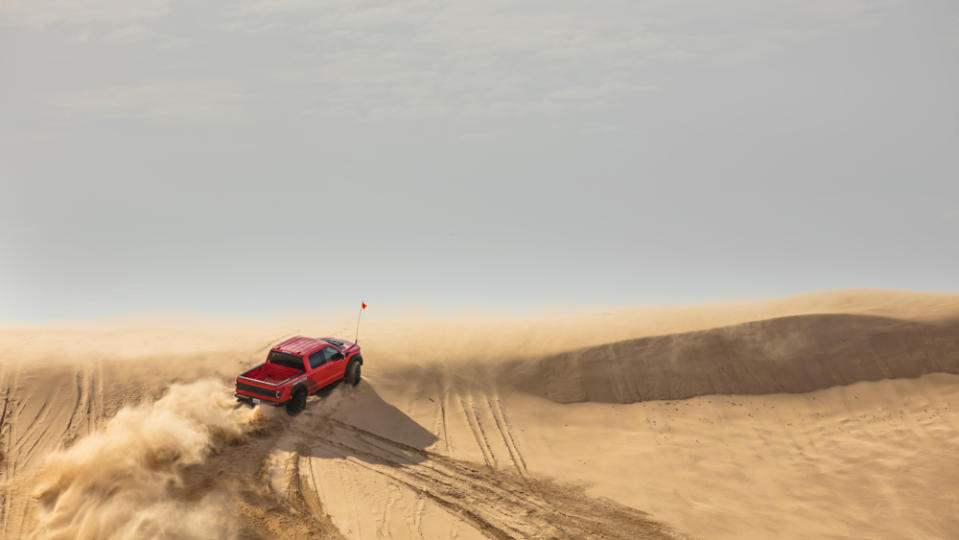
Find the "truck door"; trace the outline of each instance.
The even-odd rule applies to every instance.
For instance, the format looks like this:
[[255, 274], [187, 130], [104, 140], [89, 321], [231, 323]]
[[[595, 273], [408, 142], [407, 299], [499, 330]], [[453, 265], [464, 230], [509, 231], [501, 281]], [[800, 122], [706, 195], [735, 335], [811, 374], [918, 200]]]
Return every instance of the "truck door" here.
[[330, 384], [344, 377], [346, 366], [345, 357], [344, 353], [330, 346], [331, 356], [326, 365], [330, 367], [328, 373], [330, 378], [324, 384]]
[[326, 347], [314, 353], [309, 358], [311, 371], [308, 377], [309, 378], [310, 394], [324, 387], [335, 380], [336, 376], [336, 362], [329, 361], [338, 351], [332, 347]]

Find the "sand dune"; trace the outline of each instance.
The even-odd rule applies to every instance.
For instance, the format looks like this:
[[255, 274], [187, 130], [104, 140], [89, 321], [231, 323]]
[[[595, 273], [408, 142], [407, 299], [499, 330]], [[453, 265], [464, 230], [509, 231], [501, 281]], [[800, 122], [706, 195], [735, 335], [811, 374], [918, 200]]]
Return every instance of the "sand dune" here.
[[775, 300], [682, 307], [620, 309], [525, 318], [473, 314], [431, 320], [398, 312], [364, 323], [365, 380], [358, 388], [337, 388], [311, 399], [307, 413], [292, 419], [276, 409], [234, 409], [229, 387], [233, 374], [262, 358], [270, 344], [294, 333], [351, 335], [349, 316], [303, 317], [280, 322], [151, 320], [0, 329], [0, 535], [4, 538], [275, 538], [583, 538], [952, 537], [959, 528], [959, 456], [959, 295], [859, 290], [809, 294]]
[[922, 322], [872, 316], [830, 314], [784, 317], [707, 330], [630, 340], [553, 355], [528, 363], [518, 362], [503, 368], [497, 376], [502, 386], [512, 385], [528, 393], [562, 403], [585, 401], [624, 403], [653, 400], [672, 400], [712, 394], [747, 394], [800, 393], [864, 381], [916, 377], [929, 373], [959, 373], [959, 318]]

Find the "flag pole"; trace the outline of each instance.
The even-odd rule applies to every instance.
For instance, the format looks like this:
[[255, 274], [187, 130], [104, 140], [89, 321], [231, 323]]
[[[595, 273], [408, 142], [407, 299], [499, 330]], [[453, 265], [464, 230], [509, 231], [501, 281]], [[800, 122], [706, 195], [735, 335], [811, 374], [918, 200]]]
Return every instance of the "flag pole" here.
[[366, 309], [367, 305], [365, 302], [361, 302], [361, 309], [358, 315], [354, 343], [358, 343], [358, 333], [360, 322], [362, 315], [363, 311]]

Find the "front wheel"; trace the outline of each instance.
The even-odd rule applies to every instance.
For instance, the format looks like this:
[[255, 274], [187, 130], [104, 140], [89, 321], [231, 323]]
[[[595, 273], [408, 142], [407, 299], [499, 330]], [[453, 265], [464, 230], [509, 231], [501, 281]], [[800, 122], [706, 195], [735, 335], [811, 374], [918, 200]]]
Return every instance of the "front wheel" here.
[[358, 385], [361, 379], [361, 374], [362, 364], [356, 360], [350, 362], [346, 369], [346, 373], [344, 378], [347, 383], [353, 386]]
[[287, 403], [287, 413], [291, 416], [295, 416], [304, 410], [306, 406], [307, 395], [305, 390], [299, 389], [294, 393], [292, 397]]

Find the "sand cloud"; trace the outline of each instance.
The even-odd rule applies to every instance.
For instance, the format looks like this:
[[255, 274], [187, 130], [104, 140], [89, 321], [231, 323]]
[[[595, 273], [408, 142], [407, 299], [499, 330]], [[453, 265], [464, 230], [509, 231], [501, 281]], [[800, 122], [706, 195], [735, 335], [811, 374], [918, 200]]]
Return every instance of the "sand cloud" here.
[[222, 538], [231, 536], [231, 527], [215, 494], [202, 496], [196, 501], [183, 492], [179, 474], [184, 468], [199, 464], [222, 444], [239, 441], [257, 414], [253, 409], [236, 409], [228, 389], [224, 384], [210, 379], [189, 384], [172, 386], [163, 398], [152, 404], [123, 409], [107, 423], [104, 429], [49, 457], [40, 473], [34, 496], [44, 505], [36, 538], [45, 539], [74, 538], [78, 539], [159, 537], [194, 538]]

